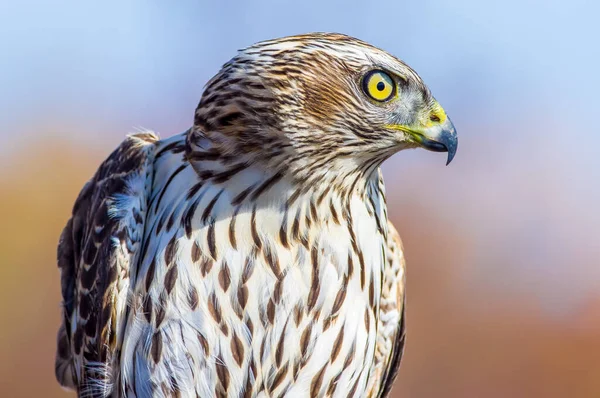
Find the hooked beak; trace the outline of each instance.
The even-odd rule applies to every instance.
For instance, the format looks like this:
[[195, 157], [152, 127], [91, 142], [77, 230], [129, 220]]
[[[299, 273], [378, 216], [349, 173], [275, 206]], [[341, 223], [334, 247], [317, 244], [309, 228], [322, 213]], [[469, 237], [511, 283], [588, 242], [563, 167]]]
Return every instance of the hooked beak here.
[[455, 128], [450, 119], [444, 113], [444, 119], [442, 123], [433, 123], [426, 127], [419, 128], [415, 128], [399, 125], [392, 125], [386, 126], [392, 129], [402, 131], [408, 134], [411, 140], [419, 146], [431, 151], [438, 152], [447, 152], [448, 154], [446, 166], [454, 159], [457, 148], [457, 136]]
[[456, 152], [458, 140], [455, 128], [449, 117], [446, 117], [444, 123], [432, 126], [419, 131], [413, 130], [409, 131], [409, 133], [415, 142], [425, 149], [436, 152], [447, 152], [448, 154], [446, 166], [453, 160]]

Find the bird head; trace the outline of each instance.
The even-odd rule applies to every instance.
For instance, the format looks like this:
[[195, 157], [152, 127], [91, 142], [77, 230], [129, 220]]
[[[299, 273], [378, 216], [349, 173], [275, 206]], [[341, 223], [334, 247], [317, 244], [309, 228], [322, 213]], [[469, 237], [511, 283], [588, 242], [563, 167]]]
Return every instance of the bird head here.
[[258, 43], [239, 52], [237, 56], [224, 65], [220, 72], [208, 82], [196, 112], [194, 126], [190, 133], [191, 145], [206, 136], [224, 152], [256, 162], [264, 161], [284, 164], [298, 175], [335, 170], [359, 171], [370, 173], [392, 154], [403, 149], [420, 147], [437, 152], [448, 152], [447, 163], [451, 161], [457, 149], [457, 138], [455, 128], [441, 105], [437, 102], [416, 72], [403, 62], [386, 52], [359, 40], [344, 35], [318, 33], [283, 38]]

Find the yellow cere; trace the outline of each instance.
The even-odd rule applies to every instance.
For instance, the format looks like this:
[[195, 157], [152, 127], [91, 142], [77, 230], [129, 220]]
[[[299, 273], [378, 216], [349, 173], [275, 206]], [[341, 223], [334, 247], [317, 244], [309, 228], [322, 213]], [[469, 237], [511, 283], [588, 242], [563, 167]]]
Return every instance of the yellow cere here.
[[391, 99], [395, 93], [395, 84], [392, 78], [384, 72], [380, 71], [372, 71], [364, 78], [363, 85], [364, 91], [374, 100], [382, 102]]
[[426, 127], [430, 127], [434, 125], [435, 124], [442, 124], [446, 121], [447, 117], [447, 116], [444, 110], [439, 104], [437, 101], [436, 101], [431, 108], [430, 112], [430, 116], [427, 122], [426, 123]]

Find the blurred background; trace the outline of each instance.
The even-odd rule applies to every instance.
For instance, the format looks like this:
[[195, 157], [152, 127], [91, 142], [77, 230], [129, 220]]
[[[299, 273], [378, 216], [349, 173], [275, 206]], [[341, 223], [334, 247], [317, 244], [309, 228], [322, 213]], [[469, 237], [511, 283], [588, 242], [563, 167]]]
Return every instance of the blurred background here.
[[145, 127], [168, 137], [189, 127], [205, 82], [239, 49], [260, 40], [312, 31], [335, 31], [355, 36], [397, 55], [418, 71], [458, 127], [460, 144], [457, 156], [448, 168], [444, 156], [420, 150], [396, 154], [384, 167], [391, 216], [403, 237], [408, 263], [408, 345], [393, 397], [600, 397], [600, 132], [600, 103], [598, 2], [590, 1], [457, 0], [412, 2], [322, 1], [275, 2], [266, 0], [217, 5], [195, 1], [159, 2], [139, 1], [0, 1], [0, 223], [0, 395], [7, 397], [68, 397], [54, 380], [55, 334], [60, 321], [59, 280], [54, 249], [79, 189], [126, 133]]

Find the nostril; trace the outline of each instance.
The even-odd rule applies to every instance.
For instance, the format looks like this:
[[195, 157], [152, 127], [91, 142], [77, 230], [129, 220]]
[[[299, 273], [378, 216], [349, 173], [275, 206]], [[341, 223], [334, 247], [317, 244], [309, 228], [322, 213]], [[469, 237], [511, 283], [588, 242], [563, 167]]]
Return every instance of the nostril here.
[[440, 118], [436, 114], [432, 114], [430, 117], [430, 121], [435, 122], [440, 122]]

